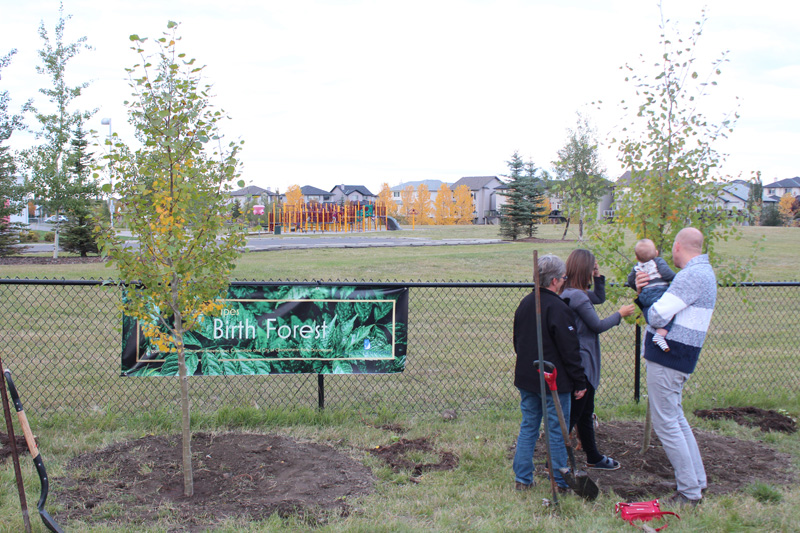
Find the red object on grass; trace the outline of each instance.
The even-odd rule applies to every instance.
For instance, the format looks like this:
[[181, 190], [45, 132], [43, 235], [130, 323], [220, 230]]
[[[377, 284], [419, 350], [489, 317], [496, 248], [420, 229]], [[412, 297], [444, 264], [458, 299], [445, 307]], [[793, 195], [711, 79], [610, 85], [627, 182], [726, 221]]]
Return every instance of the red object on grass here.
[[[664, 518], [664, 515], [673, 515], [680, 519], [679, 515], [670, 511], [663, 511], [660, 509], [659, 500], [656, 499], [651, 501], [630, 503], [620, 502], [615, 505], [615, 512], [619, 513], [621, 518], [633, 526], [635, 520], [645, 521], [650, 521], [656, 519]], [[665, 522], [663, 526], [655, 529], [657, 532], [667, 527], [668, 523]]]

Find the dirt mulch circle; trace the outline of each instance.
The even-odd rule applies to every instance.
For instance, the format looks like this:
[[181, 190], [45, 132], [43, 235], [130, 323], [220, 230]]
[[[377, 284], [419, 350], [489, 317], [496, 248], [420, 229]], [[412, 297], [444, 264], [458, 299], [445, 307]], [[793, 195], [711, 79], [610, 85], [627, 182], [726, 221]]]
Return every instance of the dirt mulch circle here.
[[56, 480], [55, 500], [66, 509], [55, 514], [56, 519], [66, 522], [76, 519], [92, 522], [98, 519], [92, 515], [101, 505], [116, 504], [120, 508], [114, 522], [122, 524], [158, 522], [161, 504], [171, 509], [185, 527], [172, 531], [202, 531], [213, 527], [214, 523], [226, 517], [248, 517], [258, 520], [277, 512], [280, 516], [299, 515], [315, 523], [329, 514], [346, 516], [351, 508], [348, 499], [372, 492], [375, 480], [371, 470], [358, 461], [326, 445], [310, 442], [299, 442], [288, 437], [275, 435], [228, 433], [220, 434], [194, 433], [192, 440], [194, 483], [194, 497], [183, 497], [183, 477], [181, 467], [181, 442], [179, 436], [149, 436], [137, 440], [117, 443], [99, 451], [83, 454], [69, 462], [65, 478]]
[[797, 432], [797, 425], [796, 421], [789, 417], [773, 410], [766, 410], [755, 407], [750, 406], [746, 407], [736, 407], [718, 408], [706, 410], [697, 410], [693, 413], [700, 418], [717, 420], [724, 419], [734, 420], [738, 424], [743, 426], [760, 428], [763, 432], [775, 431], [787, 433], [791, 434]]
[[[596, 432], [596, 438], [600, 452], [619, 461], [623, 467], [614, 471], [587, 469], [587, 473], [597, 484], [602, 492], [613, 492], [622, 498], [631, 501], [655, 496], [661, 498], [671, 495], [676, 489], [673, 469], [655, 433], [651, 437], [651, 447], [644, 455], [640, 454], [644, 431], [642, 422], [602, 422]], [[707, 494], [725, 494], [738, 491], [755, 482], [761, 482], [773, 485], [786, 485], [794, 483], [796, 479], [789, 454], [780, 453], [758, 442], [745, 441], [700, 430], [693, 429], [703, 460], [709, 483]], [[585, 453], [576, 450], [576, 460], [579, 469], [585, 466]], [[545, 458], [537, 442], [537, 461], [544, 463]]]
[[0, 265], [23, 265], [34, 264], [47, 265], [70, 264], [101, 263], [107, 259], [101, 256], [77, 257], [60, 257], [56, 259], [49, 257], [27, 256], [9, 256], [5, 257], [0, 257]]

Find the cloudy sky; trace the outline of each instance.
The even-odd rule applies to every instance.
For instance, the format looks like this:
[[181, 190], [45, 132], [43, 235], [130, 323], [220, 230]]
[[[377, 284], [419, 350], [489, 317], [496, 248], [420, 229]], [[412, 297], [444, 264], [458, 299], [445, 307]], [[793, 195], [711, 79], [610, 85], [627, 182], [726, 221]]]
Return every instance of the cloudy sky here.
[[[642, 53], [650, 64], [657, 62], [660, 14], [657, 1], [641, 0], [279, 0], [64, 0], [68, 43], [84, 35], [94, 50], [82, 52], [68, 67], [68, 82], [92, 81], [77, 105], [99, 109], [90, 125], [103, 136], [109, 131], [100, 119], [110, 117], [112, 129], [126, 139], [133, 139], [123, 103], [130, 93], [124, 69], [138, 62], [130, 47], [129, 35], [159, 37], [170, 19], [181, 23], [182, 50], [207, 66], [206, 75], [216, 91], [213, 103], [232, 116], [224, 131], [228, 137], [244, 139], [243, 176], [248, 183], [283, 191], [292, 183], [330, 189], [337, 184], [364, 184], [377, 193], [384, 181], [393, 186], [410, 180], [435, 179], [452, 182], [463, 176], [503, 174], [514, 150], [548, 170], [580, 110], [594, 120], [601, 142], [612, 137], [626, 121], [616, 102], [630, 98], [631, 86], [623, 81], [622, 64], [638, 65]], [[761, 170], [764, 183], [800, 175], [800, 13], [787, 0], [707, 0], [708, 19], [698, 51], [698, 70], [702, 73], [724, 51], [730, 51], [719, 83], [703, 107], [712, 120], [737, 107], [741, 117], [732, 135], [716, 147], [728, 156], [721, 173], [731, 178]], [[52, 36], [58, 17], [58, 0], [0, 0], [0, 55], [19, 49], [10, 66], [2, 72], [1, 88], [9, 91], [14, 106], [31, 97], [46, 107], [37, 90], [49, 81], [35, 72], [41, 20]], [[686, 31], [701, 17], [702, 1], [663, 0], [664, 15]], [[611, 180], [622, 174], [614, 147], [604, 145], [601, 152]], [[35, 142], [31, 135], [16, 135], [17, 148]], [[602, 99], [601, 110], [591, 104]]]

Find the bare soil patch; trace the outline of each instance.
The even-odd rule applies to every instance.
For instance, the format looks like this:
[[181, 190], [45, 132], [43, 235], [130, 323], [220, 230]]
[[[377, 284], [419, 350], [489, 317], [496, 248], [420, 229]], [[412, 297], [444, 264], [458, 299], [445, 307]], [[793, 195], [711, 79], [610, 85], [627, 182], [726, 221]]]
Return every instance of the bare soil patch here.
[[728, 419], [733, 420], [740, 425], [751, 427], [759, 427], [763, 432], [776, 431], [787, 433], [793, 433], [797, 431], [797, 423], [792, 418], [772, 410], [766, 410], [750, 406], [745, 407], [736, 407], [718, 408], [707, 410], [698, 410], [694, 411], [695, 415], [701, 418], [718, 420], [723, 419]]
[[[673, 469], [656, 435], [652, 434], [650, 448], [644, 455], [640, 454], [644, 431], [642, 421], [602, 422], [595, 435], [601, 452], [621, 462], [622, 467], [616, 471], [588, 470], [589, 475], [598, 485], [602, 492], [613, 492], [624, 499], [637, 500], [647, 497], [663, 497], [671, 495], [676, 489]], [[724, 494], [738, 491], [755, 482], [763, 482], [772, 485], [786, 485], [794, 483], [796, 478], [790, 456], [776, 451], [761, 443], [741, 440], [695, 429], [694, 433], [699, 446], [709, 481], [707, 494]], [[580, 469], [585, 463], [584, 452], [576, 451], [576, 461]], [[544, 462], [543, 447], [537, 444], [537, 458]]]
[[[458, 466], [458, 458], [454, 453], [447, 451], [436, 451], [430, 441], [425, 437], [411, 440], [403, 438], [389, 446], [379, 446], [369, 452], [381, 458], [396, 472], [407, 470], [411, 471], [411, 480], [415, 481], [423, 472], [432, 471], [452, 470]], [[432, 454], [438, 456], [438, 460], [434, 462], [427, 462], [415, 461], [408, 456], [413, 452], [421, 452], [425, 454]]]
[[183, 476], [181, 468], [181, 442], [179, 436], [150, 436], [131, 441], [117, 443], [102, 450], [81, 455], [69, 462], [65, 478], [54, 481], [58, 487], [55, 498], [65, 509], [53, 516], [67, 523], [72, 519], [93, 520], [92, 515], [102, 506], [112, 503], [121, 506], [113, 522], [126, 524], [158, 522], [159, 507], [166, 503], [186, 526], [174, 531], [205, 531], [225, 517], [247, 516], [253, 519], [263, 519], [276, 512], [281, 516], [299, 515], [316, 524], [330, 514], [346, 516], [350, 511], [350, 499], [372, 492], [375, 479], [371, 471], [360, 462], [329, 446], [311, 442], [299, 442], [286, 436], [255, 434], [227, 433], [222, 434], [194, 433], [192, 441], [195, 496], [183, 497]]
[[[184, 498], [179, 436], [148, 436], [77, 456], [67, 464], [64, 476], [52, 478], [47, 508], [65, 528], [74, 520], [113, 525], [159, 524], [159, 510], [169, 509], [181, 524], [171, 531], [210, 531], [225, 517], [247, 517], [256, 521], [272, 514], [301, 516], [311, 527], [353, 512], [353, 500], [374, 490], [375, 477], [370, 469], [344, 451], [324, 444], [298, 441], [283, 435], [243, 433], [193, 434], [195, 496]], [[655, 434], [646, 455], [640, 455], [644, 424], [639, 421], [601, 422], [596, 435], [602, 452], [620, 461], [623, 467], [615, 471], [587, 471], [602, 491], [627, 500], [669, 496], [675, 489], [674, 473]], [[708, 492], [712, 495], [736, 492], [757, 481], [776, 486], [797, 482], [790, 455], [777, 452], [761, 443], [717, 435], [710, 432], [694, 430], [710, 481]], [[460, 459], [450, 451], [436, 449], [431, 438], [401, 439], [364, 451], [384, 460], [395, 472], [407, 473], [412, 482], [425, 473], [458, 468]], [[545, 463], [542, 445], [538, 445], [536, 463]], [[582, 466], [586, 456], [578, 450], [575, 457]], [[387, 425], [386, 430], [395, 433], [405, 428]], [[513, 479], [509, 466], [509, 487]], [[19, 453], [28, 453], [23, 444]]]

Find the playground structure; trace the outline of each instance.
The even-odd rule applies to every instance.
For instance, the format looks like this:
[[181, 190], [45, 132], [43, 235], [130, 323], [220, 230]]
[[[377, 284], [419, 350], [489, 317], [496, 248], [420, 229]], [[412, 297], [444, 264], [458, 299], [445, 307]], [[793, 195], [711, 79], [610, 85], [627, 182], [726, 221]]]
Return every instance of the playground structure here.
[[263, 205], [253, 205], [253, 214], [259, 216], [265, 216], [261, 225], [266, 231], [278, 234], [286, 232], [356, 232], [388, 230], [387, 210], [385, 204], [377, 204], [357, 202], [352, 202], [344, 205], [332, 203], [315, 203], [296, 205], [283, 204], [279, 205], [273, 204], [270, 211], [266, 213]]

